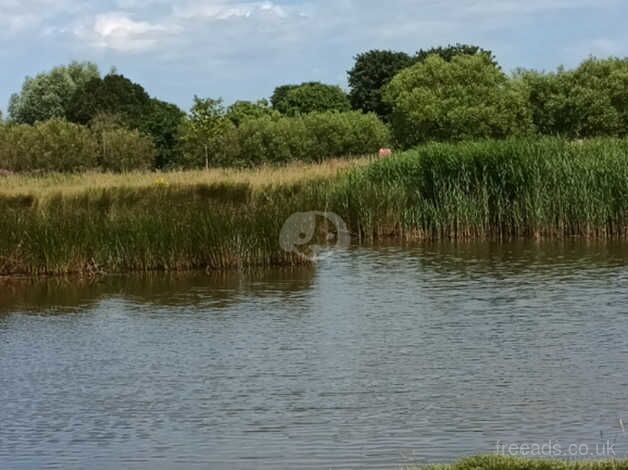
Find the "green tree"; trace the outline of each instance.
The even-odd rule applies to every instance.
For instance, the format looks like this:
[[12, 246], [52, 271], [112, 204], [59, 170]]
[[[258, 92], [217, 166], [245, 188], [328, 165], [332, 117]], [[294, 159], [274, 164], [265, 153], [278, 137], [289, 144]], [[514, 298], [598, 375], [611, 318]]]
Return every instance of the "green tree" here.
[[290, 116], [294, 116], [314, 112], [337, 111], [342, 112], [351, 110], [351, 106], [348, 98], [345, 92], [338, 86], [329, 85], [318, 82], [309, 82], [298, 85], [287, 85], [277, 88], [271, 99], [273, 104], [273, 108], [283, 114]]
[[408, 147], [431, 140], [458, 140], [470, 138], [498, 138], [530, 132], [533, 127], [526, 89], [520, 81], [511, 81], [486, 55], [457, 55], [449, 62], [437, 55], [433, 55], [398, 74], [385, 89], [384, 98], [393, 108], [391, 123], [394, 137], [401, 146]]
[[236, 127], [227, 116], [221, 99], [201, 98], [195, 95], [193, 105], [187, 117], [183, 120], [179, 130], [179, 142], [181, 154], [181, 163], [187, 166], [199, 166], [203, 163], [205, 167], [227, 164], [231, 156], [238, 154], [235, 141], [235, 133]]
[[287, 85], [283, 85], [276, 87], [270, 99], [270, 101], [272, 108], [279, 111], [284, 104], [287, 98], [288, 93], [292, 90], [302, 85], [294, 84], [289, 84]]
[[531, 106], [535, 125], [541, 134], [560, 135], [574, 138], [602, 136], [625, 136], [628, 132], [628, 59], [609, 58], [604, 60], [591, 58], [586, 60], [576, 70], [567, 70], [561, 67], [556, 72], [546, 73], [531, 71], [519, 71], [517, 75], [525, 82], [529, 89]]
[[87, 124], [97, 115], [103, 113], [120, 115], [130, 127], [138, 127], [143, 115], [150, 111], [151, 98], [141, 85], [135, 83], [122, 75], [116, 74], [109, 74], [102, 78], [98, 77], [91, 80], [82, 87], [78, 88], [72, 97], [68, 117], [72, 122]]
[[151, 98], [149, 108], [140, 121], [139, 130], [145, 134], [151, 136], [157, 150], [155, 164], [156, 168], [166, 168], [171, 166], [179, 159], [178, 150], [178, 134], [180, 126], [185, 117], [185, 113], [176, 105], [153, 98]]
[[38, 121], [42, 121], [56, 117], [67, 118], [73, 95], [79, 89], [83, 88], [86, 83], [94, 79], [99, 79], [100, 74], [96, 65], [88, 62], [74, 62], [66, 66], [58, 66], [48, 72], [39, 74], [33, 78], [27, 77], [24, 82], [21, 91], [11, 97], [8, 109], [10, 120], [14, 122], [32, 124]]
[[494, 55], [491, 50], [486, 50], [478, 46], [465, 44], [456, 43], [455, 45], [449, 45], [444, 47], [440, 46], [424, 50], [424, 49], [419, 50], [415, 55], [414, 62], [422, 62], [430, 56], [433, 55], [437, 55], [449, 63], [454, 57], [461, 55], [481, 55], [486, 57], [493, 65], [498, 66], [498, 64]]
[[397, 73], [413, 64], [413, 60], [407, 53], [384, 50], [372, 50], [355, 56], [355, 65], [348, 73], [348, 80], [350, 88], [349, 96], [353, 109], [369, 112], [374, 112], [384, 119], [388, 119], [392, 110], [390, 106], [382, 100], [382, 88], [388, 84]]
[[272, 118], [276, 118], [280, 115], [277, 111], [271, 108], [267, 100], [263, 99], [256, 102], [239, 100], [232, 104], [227, 110], [226, 115], [236, 126], [240, 126], [244, 122], [251, 119], [255, 119], [267, 116]]
[[177, 159], [177, 144], [176, 140], [179, 127], [185, 114], [175, 105], [151, 97], [142, 86], [121, 75], [115, 73], [111, 73], [102, 78], [96, 78], [89, 81], [81, 88], [77, 89], [72, 99], [69, 114], [69, 119], [74, 122], [85, 124], [90, 122], [96, 116], [103, 114], [119, 115], [125, 127], [134, 130], [138, 130], [152, 138], [157, 149], [154, 165], [159, 168], [167, 167]]

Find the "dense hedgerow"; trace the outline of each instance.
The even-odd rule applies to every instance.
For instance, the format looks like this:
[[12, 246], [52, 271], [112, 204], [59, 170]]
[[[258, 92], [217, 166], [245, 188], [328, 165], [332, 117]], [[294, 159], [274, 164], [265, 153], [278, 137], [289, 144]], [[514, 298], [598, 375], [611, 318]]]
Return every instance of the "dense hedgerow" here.
[[205, 151], [209, 155], [208, 159], [210, 166], [251, 166], [268, 163], [284, 163], [292, 161], [319, 161], [329, 158], [356, 155], [373, 154], [389, 142], [389, 133], [387, 127], [376, 115], [357, 112], [312, 113], [294, 117], [283, 117], [271, 116], [245, 120], [237, 127], [227, 119], [223, 121], [218, 135], [213, 135], [204, 140], [187, 139], [183, 152], [182, 165], [188, 167], [202, 167], [205, 162]]
[[0, 125], [0, 169], [18, 172], [42, 171], [47, 172], [76, 172], [98, 168], [111, 171], [123, 171], [150, 168], [154, 162], [156, 151], [151, 139], [142, 135], [138, 132], [115, 126], [93, 129], [57, 118], [32, 124]]

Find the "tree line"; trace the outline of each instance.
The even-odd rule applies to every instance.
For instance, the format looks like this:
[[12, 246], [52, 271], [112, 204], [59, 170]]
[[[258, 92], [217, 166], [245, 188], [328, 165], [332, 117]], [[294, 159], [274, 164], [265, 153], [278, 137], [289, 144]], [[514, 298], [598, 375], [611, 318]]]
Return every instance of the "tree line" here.
[[419, 51], [413, 55], [398, 51], [374, 50], [357, 55], [348, 76], [349, 93], [340, 87], [316, 82], [278, 86], [269, 100], [237, 101], [226, 108], [220, 99], [195, 97], [192, 108], [186, 113], [177, 106], [150, 96], [143, 87], [114, 70], [102, 76], [96, 65], [86, 62], [60, 66], [24, 81], [21, 91], [10, 98], [7, 120], [0, 127], [0, 167], [16, 171], [28, 170], [75, 171], [86, 167], [119, 171], [137, 168], [154, 168], [249, 165], [372, 153], [385, 144], [405, 149], [430, 141], [448, 141], [536, 134], [581, 138], [626, 135], [628, 127], [628, 58], [588, 59], [574, 69], [559, 68], [551, 73], [520, 69], [506, 75], [492, 52], [473, 45], [458, 44]]

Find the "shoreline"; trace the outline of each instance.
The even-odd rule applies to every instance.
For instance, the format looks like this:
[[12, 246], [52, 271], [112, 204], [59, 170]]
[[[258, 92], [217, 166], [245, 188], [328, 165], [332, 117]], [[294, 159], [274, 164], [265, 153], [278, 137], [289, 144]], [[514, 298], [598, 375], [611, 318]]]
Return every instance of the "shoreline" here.
[[293, 253], [280, 246], [280, 235], [287, 220], [297, 213], [316, 218], [316, 229], [307, 241], [324, 245], [329, 234], [334, 234], [333, 221], [328, 220], [318, 229], [319, 220], [332, 212], [350, 228], [352, 241], [361, 246], [382, 241], [411, 242], [431, 241], [588, 240], [628, 240], [628, 139], [600, 139], [576, 144], [562, 139], [513, 140], [431, 144], [378, 161], [369, 156], [359, 159], [246, 170], [105, 175], [56, 175], [37, 177], [10, 176], [0, 195], [0, 276], [79, 275], [91, 276], [109, 272], [185, 271], [194, 270], [212, 271], [298, 265], [308, 261], [295, 254], [301, 242], [291, 238]]

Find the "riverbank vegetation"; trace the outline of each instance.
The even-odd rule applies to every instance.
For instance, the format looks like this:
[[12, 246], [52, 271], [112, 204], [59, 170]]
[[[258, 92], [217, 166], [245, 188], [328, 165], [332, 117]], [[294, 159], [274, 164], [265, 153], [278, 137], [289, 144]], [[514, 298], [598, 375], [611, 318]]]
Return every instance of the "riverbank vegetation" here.
[[495, 456], [482, 456], [476, 457], [466, 458], [452, 464], [442, 465], [434, 465], [423, 467], [426, 470], [624, 470], [628, 469], [628, 461], [615, 459], [594, 461], [570, 460], [554, 460], [532, 459], [514, 458]]
[[500, 240], [522, 238], [548, 238], [625, 239], [628, 235], [628, 140], [609, 138], [577, 142], [557, 137], [429, 144], [391, 158], [374, 161], [370, 159], [281, 168], [111, 175], [5, 176], [0, 197], [0, 274], [45, 274], [198, 269], [214, 270], [304, 263], [304, 259], [280, 249], [279, 236], [283, 223], [294, 213], [308, 211], [329, 211], [338, 214], [347, 223], [356, 244], [391, 238], [401, 240]]

